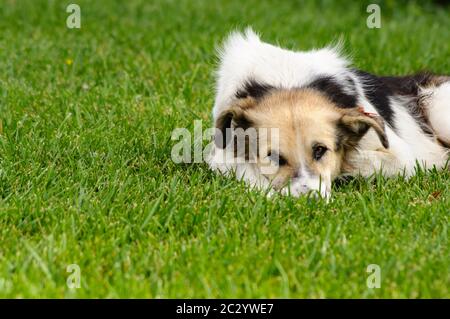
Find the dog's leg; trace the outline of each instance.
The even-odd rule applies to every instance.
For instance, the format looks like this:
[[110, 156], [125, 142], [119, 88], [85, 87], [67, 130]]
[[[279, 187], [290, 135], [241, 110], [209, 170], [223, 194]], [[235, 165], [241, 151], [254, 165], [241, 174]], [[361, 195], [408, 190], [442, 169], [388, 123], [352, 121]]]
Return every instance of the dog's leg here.
[[242, 158], [236, 158], [233, 151], [230, 150], [213, 147], [207, 156], [206, 161], [212, 170], [217, 172], [225, 176], [235, 176], [238, 180], [242, 180], [252, 187], [261, 190], [270, 190], [271, 186], [269, 181], [261, 175], [256, 165], [247, 162]]
[[436, 87], [430, 87], [422, 90], [422, 94], [424, 98], [424, 112], [427, 117], [430, 124], [437, 137], [446, 145], [450, 145], [450, 77], [449, 80]]
[[367, 177], [379, 172], [386, 176], [393, 176], [404, 172], [408, 176], [412, 175], [414, 169], [412, 166], [402, 162], [396, 155], [391, 152], [384, 149], [380, 149], [378, 150], [361, 150], [353, 152], [347, 157], [347, 165], [343, 172], [353, 175], [360, 175]]

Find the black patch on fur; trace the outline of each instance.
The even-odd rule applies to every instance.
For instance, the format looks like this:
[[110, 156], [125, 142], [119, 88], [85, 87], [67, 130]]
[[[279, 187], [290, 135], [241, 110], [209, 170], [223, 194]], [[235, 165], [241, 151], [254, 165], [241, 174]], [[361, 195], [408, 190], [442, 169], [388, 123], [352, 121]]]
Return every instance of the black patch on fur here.
[[432, 136], [434, 134], [425, 111], [425, 106], [424, 101], [429, 97], [420, 93], [420, 88], [424, 88], [432, 86], [438, 86], [446, 81], [450, 80], [450, 77], [436, 75], [429, 72], [423, 71], [416, 74], [404, 76], [383, 76], [379, 78], [384, 84], [390, 88], [395, 95], [406, 96], [411, 99], [408, 104], [404, 105], [407, 110], [414, 118], [425, 134]]
[[244, 115], [239, 115], [241, 116], [237, 116], [233, 117], [233, 121], [235, 122], [235, 128], [241, 128], [244, 130], [246, 130], [253, 126], [253, 123]]
[[431, 134], [428, 125], [428, 121], [423, 114], [418, 113], [422, 108], [419, 93], [421, 87], [426, 87], [439, 84], [443, 77], [434, 75], [433, 73], [423, 71], [416, 74], [404, 76], [376, 76], [360, 70], [355, 70], [357, 74], [362, 81], [365, 95], [374, 106], [380, 114], [393, 129], [394, 126], [393, 120], [394, 112], [389, 102], [389, 98], [393, 96], [403, 96], [411, 98], [411, 103], [404, 106], [416, 120], [425, 134]]
[[419, 92], [419, 87], [425, 87], [431, 84], [435, 76], [428, 72], [421, 72], [413, 75], [403, 76], [385, 76], [379, 77], [380, 81], [385, 85], [391, 89], [394, 94], [400, 95], [413, 96], [417, 96]]
[[389, 100], [394, 94], [392, 88], [384, 81], [382, 77], [378, 77], [369, 73], [364, 71], [356, 70], [356, 73], [361, 80], [364, 92], [364, 93], [367, 98], [376, 109], [377, 111], [389, 125], [390, 127], [395, 128], [394, 123], [394, 112], [391, 105]]
[[[337, 82], [337, 80], [331, 76], [325, 76], [317, 79], [307, 86], [307, 88], [315, 89], [323, 93], [335, 104], [339, 107], [344, 108], [352, 108], [356, 107], [357, 101], [356, 95], [352, 95], [345, 92], [343, 86]], [[348, 78], [346, 82], [348, 88], [354, 91], [354, 83], [352, 79]]]
[[249, 79], [251, 80], [246, 81], [243, 88], [237, 91], [235, 95], [238, 99], [250, 97], [257, 99], [259, 99], [269, 92], [271, 89], [275, 88], [271, 86], [263, 83], [258, 82], [253, 79]]
[[215, 143], [217, 147], [222, 148], [226, 148], [232, 138], [233, 134], [232, 122], [234, 122], [234, 128], [242, 128], [244, 131], [253, 126], [253, 124], [248, 118], [243, 115], [234, 115], [233, 112], [227, 112], [226, 114], [222, 115], [219, 119], [217, 124], [217, 128], [222, 132], [221, 140], [217, 134], [215, 137]]
[[232, 119], [233, 121], [233, 115], [230, 111], [220, 118], [217, 128], [221, 131], [221, 135], [215, 135], [215, 142], [216, 146], [222, 149], [226, 148], [226, 147], [230, 140], [232, 135], [230, 130]]

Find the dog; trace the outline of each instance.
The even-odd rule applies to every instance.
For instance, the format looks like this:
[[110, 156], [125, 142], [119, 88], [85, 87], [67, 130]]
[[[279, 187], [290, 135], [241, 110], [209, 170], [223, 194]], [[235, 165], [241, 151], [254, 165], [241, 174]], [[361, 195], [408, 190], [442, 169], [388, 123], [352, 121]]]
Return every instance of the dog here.
[[[216, 129], [215, 142], [207, 162], [212, 170], [243, 180], [253, 187], [295, 196], [312, 193], [325, 198], [330, 198], [332, 181], [343, 175], [361, 175], [366, 177], [379, 172], [387, 176], [402, 174], [407, 177], [414, 175], [417, 167], [443, 169], [447, 167], [450, 151], [450, 77], [425, 72], [407, 76], [377, 76], [354, 68], [346, 57], [342, 55], [340, 45], [304, 52], [294, 52], [263, 42], [256, 33], [249, 28], [243, 33], [236, 32], [231, 34], [219, 50], [219, 66], [217, 71], [216, 94], [213, 110], [213, 118]], [[248, 148], [250, 140], [256, 140], [257, 145], [252, 152]], [[246, 132], [250, 130], [256, 133], [256, 139], [251, 139]], [[266, 170], [273, 166], [276, 170]], [[265, 138], [260, 138], [263, 131]]]

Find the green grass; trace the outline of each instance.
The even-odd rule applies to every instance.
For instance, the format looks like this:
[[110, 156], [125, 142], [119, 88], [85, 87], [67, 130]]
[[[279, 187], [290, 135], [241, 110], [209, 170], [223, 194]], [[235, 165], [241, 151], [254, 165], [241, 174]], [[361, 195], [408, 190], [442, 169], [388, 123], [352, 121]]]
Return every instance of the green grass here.
[[[366, 3], [350, 5], [348, 1], [160, 1], [97, 1], [3, 0], [0, 10], [0, 297], [345, 297], [358, 298], [449, 297], [448, 219], [450, 208], [449, 171], [420, 173], [410, 180], [359, 179], [334, 188], [334, 199], [330, 204], [286, 197], [267, 198], [262, 194], [247, 190], [243, 184], [211, 173], [205, 164], [176, 164], [171, 161], [171, 131], [178, 126], [193, 129], [194, 120], [203, 120], [204, 128], [210, 125], [214, 78], [215, 48], [230, 31], [252, 25], [266, 40], [291, 48], [304, 50], [322, 46], [342, 37], [357, 67], [383, 74], [403, 74], [425, 69], [450, 74], [450, 8], [431, 5], [382, 3], [382, 29], [366, 29]], [[66, 6], [73, 1], [81, 6], [82, 29], [66, 29]], [[71, 289], [66, 286], [66, 266], [76, 263], [81, 267], [81, 289]], [[368, 264], [379, 264], [382, 274], [381, 289], [367, 289]]]

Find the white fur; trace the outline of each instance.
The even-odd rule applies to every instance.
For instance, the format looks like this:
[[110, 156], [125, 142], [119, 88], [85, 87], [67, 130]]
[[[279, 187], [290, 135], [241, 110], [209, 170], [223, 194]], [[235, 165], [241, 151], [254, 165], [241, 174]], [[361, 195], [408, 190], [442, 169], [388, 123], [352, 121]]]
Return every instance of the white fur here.
[[438, 137], [445, 142], [450, 144], [450, 81], [439, 86], [434, 88], [424, 89], [422, 94], [428, 96], [427, 103], [427, 111], [429, 118], [430, 123], [433, 129], [435, 130]]
[[349, 62], [340, 55], [337, 48], [326, 48], [304, 52], [296, 52], [280, 48], [263, 42], [250, 28], [244, 34], [238, 33], [232, 33], [219, 52], [220, 64], [217, 74], [217, 90], [213, 113], [214, 119], [230, 105], [237, 90], [239, 90], [246, 80], [250, 77], [277, 87], [290, 88], [302, 86], [318, 75], [334, 75], [338, 77], [341, 73], [345, 72]]
[[[220, 64], [217, 74], [217, 90], [213, 113], [214, 120], [232, 104], [235, 94], [244, 84], [250, 78], [272, 86], [286, 89], [303, 86], [309, 83], [320, 75], [331, 75], [338, 79], [351, 76], [354, 80], [360, 97], [359, 102], [366, 112], [377, 113], [376, 109], [364, 96], [361, 82], [349, 70], [350, 62], [339, 53], [339, 48], [331, 47], [305, 52], [296, 52], [280, 48], [263, 42], [250, 28], [243, 33], [232, 33], [219, 52]], [[390, 145], [388, 152], [383, 148], [375, 132], [371, 129], [361, 140], [358, 151], [351, 155], [350, 161], [356, 166], [355, 174], [370, 175], [381, 170], [387, 175], [394, 175], [401, 173], [411, 176], [417, 163], [427, 168], [434, 167], [443, 168], [448, 159], [448, 151], [432, 138], [424, 134], [414, 118], [404, 107], [405, 101], [399, 98], [391, 101], [395, 114], [396, 131], [386, 126], [386, 132]], [[235, 173], [238, 179], [243, 179], [251, 185], [262, 188], [268, 188], [271, 184], [259, 173], [256, 164], [238, 163], [234, 160], [225, 161], [224, 158], [233, 159], [233, 154], [227, 154], [227, 149], [214, 148], [208, 161], [211, 168], [225, 174]], [[441, 139], [450, 142], [450, 82], [437, 88], [424, 90], [423, 94], [431, 95], [428, 107], [432, 128], [439, 133]], [[293, 180], [289, 192], [294, 195], [302, 194], [308, 189], [319, 189], [318, 185], [324, 183], [325, 187], [321, 186], [320, 192], [324, 197], [329, 197], [331, 181], [329, 177], [322, 177], [320, 181], [314, 177], [300, 181]]]

